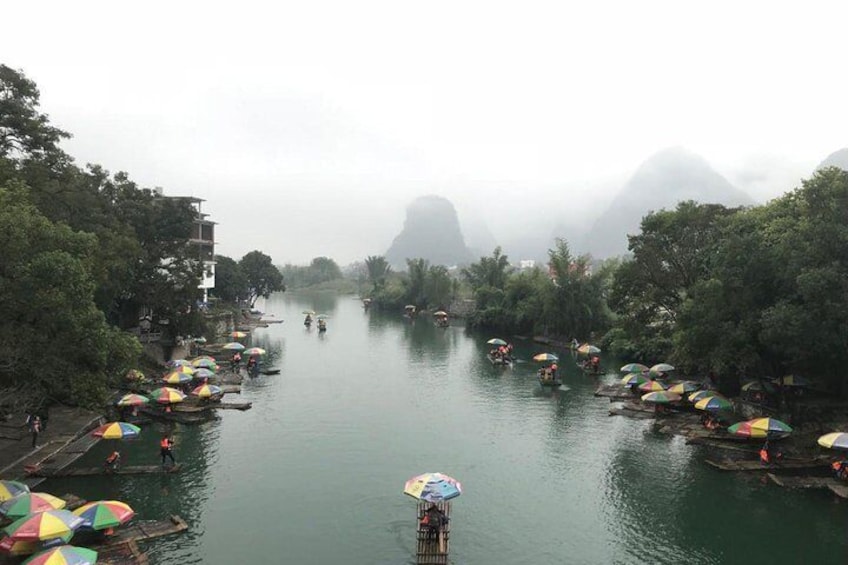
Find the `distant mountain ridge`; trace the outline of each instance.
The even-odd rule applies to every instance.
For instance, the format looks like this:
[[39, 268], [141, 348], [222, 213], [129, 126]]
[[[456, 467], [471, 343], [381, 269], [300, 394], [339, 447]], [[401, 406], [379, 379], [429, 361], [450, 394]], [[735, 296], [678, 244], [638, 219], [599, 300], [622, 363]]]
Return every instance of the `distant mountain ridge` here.
[[675, 147], [658, 152], [645, 161], [636, 171], [607, 209], [600, 215], [584, 239], [579, 251], [591, 253], [597, 260], [627, 253], [627, 235], [638, 233], [642, 218], [651, 211], [675, 208], [680, 201], [694, 200], [700, 203], [716, 203], [729, 206], [752, 205], [753, 201], [750, 196], [735, 187], [725, 178], [713, 169], [705, 159], [685, 149]]
[[449, 200], [439, 196], [430, 195], [417, 198], [407, 208], [403, 229], [394, 239], [386, 254], [386, 259], [392, 266], [402, 268], [406, 267], [406, 259], [424, 258], [435, 264], [450, 266], [471, 263], [473, 256], [465, 244], [455, 208]]
[[848, 171], [848, 148], [842, 148], [832, 153], [821, 162], [815, 170], [820, 170], [824, 168], [833, 166]]

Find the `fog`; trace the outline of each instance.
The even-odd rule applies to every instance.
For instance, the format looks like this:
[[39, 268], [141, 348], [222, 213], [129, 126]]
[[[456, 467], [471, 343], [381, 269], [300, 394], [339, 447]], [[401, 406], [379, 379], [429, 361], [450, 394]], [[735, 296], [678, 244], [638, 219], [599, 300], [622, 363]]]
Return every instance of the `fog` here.
[[113, 171], [124, 170], [143, 186], [162, 186], [167, 194], [198, 196], [217, 226], [218, 253], [234, 257], [259, 248], [280, 264], [328, 254], [342, 264], [385, 251], [403, 225], [405, 206], [416, 196], [435, 193], [453, 201], [469, 239], [484, 239], [486, 229], [498, 244], [535, 231], [547, 236], [565, 222], [573, 234], [589, 228], [643, 160], [667, 146], [682, 146], [699, 155], [758, 203], [791, 189], [830, 153], [848, 144], [843, 34], [848, 4], [822, 2], [781, 6], [768, 2], [526, 2], [503, 5], [465, 1], [416, 3], [363, 1], [359, 2], [157, 2], [17, 3], [3, 7], [2, 62], [23, 71], [41, 88], [43, 109], [54, 124], [74, 134], [63, 146], [79, 163], [96, 162]]

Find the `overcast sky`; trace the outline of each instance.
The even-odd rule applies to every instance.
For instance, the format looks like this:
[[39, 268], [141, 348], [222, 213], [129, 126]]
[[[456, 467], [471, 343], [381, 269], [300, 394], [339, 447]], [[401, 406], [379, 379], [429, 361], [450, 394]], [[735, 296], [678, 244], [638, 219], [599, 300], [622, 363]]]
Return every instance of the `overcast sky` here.
[[665, 146], [680, 145], [702, 155], [733, 183], [761, 202], [793, 187], [828, 154], [848, 144], [848, 84], [844, 32], [848, 3], [732, 1], [441, 2], [305, 1], [292, 2], [16, 2], [3, 5], [0, 61], [23, 71], [40, 86], [43, 109], [55, 124], [75, 135], [64, 147], [82, 164], [95, 161], [114, 171], [125, 170], [140, 184], [207, 199], [205, 209], [218, 223], [218, 252], [235, 257], [259, 248], [279, 262], [305, 262], [316, 255], [329, 255], [344, 263], [385, 251], [402, 225], [404, 206], [417, 195], [436, 193], [452, 199], [463, 216], [485, 221], [497, 238], [527, 225], [527, 213], [570, 208], [586, 215], [600, 213], [585, 202], [606, 203], [640, 162]]

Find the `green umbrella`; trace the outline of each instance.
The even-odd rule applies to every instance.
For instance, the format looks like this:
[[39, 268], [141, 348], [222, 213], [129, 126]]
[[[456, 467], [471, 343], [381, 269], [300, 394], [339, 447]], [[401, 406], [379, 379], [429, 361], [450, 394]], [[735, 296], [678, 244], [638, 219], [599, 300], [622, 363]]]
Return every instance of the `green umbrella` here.
[[625, 365], [619, 370], [624, 373], [640, 373], [648, 371], [649, 367], [639, 363], [630, 363]]

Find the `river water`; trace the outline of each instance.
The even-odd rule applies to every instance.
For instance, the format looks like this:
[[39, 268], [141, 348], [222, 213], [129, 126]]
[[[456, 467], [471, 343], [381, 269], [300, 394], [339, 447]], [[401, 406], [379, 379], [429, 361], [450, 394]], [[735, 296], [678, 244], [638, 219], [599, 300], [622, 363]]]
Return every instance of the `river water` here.
[[[256, 330], [251, 343], [266, 348], [281, 374], [244, 382], [242, 396], [227, 399], [254, 402], [248, 412], [220, 411], [218, 419], [196, 427], [175, 427], [175, 455], [185, 469], [178, 475], [55, 480], [44, 484], [44, 490], [58, 494], [73, 492], [90, 499], [115, 498], [130, 502], [142, 520], [181, 514], [191, 525], [189, 533], [146, 544], [153, 564], [289, 563], [294, 564], [404, 565], [415, 562], [415, 502], [401, 492], [406, 479], [426, 471], [442, 471], [462, 481], [465, 493], [453, 502], [451, 561], [460, 565], [800, 563], [848, 563], [848, 505], [825, 492], [791, 492], [764, 483], [761, 478], [719, 473], [701, 462], [706, 454], [676, 438], [654, 433], [651, 421], [608, 416], [609, 401], [592, 395], [599, 381], [612, 382], [618, 362], [609, 361], [609, 376], [585, 377], [572, 362], [562, 362], [564, 386], [556, 392], [540, 390], [532, 363], [518, 363], [514, 369], [493, 368], [485, 357], [487, 335], [467, 333], [463, 327], [440, 329], [424, 318], [411, 323], [399, 315], [368, 313], [352, 297], [284, 293], [256, 306], [286, 323]], [[143, 439], [121, 446], [127, 464], [157, 461], [159, 424], [146, 428]], [[302, 324], [304, 308], [330, 315], [327, 334], [306, 330]], [[98, 464], [114, 445], [103, 441], [80, 464]], [[539, 346], [518, 340], [515, 353], [524, 360], [543, 350]]]

